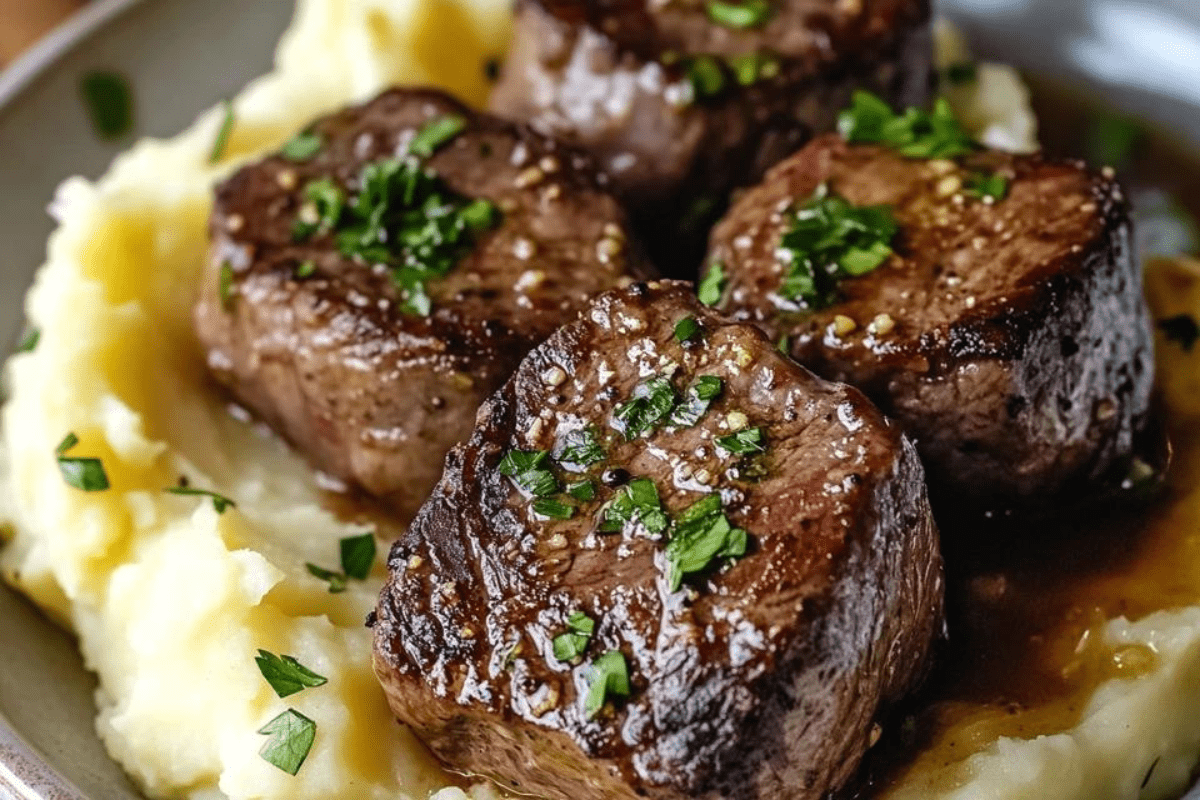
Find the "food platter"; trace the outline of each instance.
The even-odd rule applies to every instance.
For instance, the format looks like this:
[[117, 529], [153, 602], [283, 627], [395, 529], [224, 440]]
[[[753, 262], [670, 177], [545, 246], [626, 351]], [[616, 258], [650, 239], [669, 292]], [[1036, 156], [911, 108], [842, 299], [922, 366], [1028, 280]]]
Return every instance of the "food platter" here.
[[[180, 0], [115, 0], [93, 4], [0, 78], [0, 186], [0, 225], [8, 256], [0, 281], [0, 299], [5, 304], [0, 341], [14, 343], [21, 328], [20, 301], [42, 256], [53, 223], [44, 211], [61, 179], [73, 174], [97, 175], [128, 142], [102, 143], [94, 138], [76, 94], [79, 75], [100, 66], [129, 74], [136, 92], [138, 135], [167, 136], [184, 128], [198, 114], [269, 68], [271, 51], [290, 16], [293, 3], [283, 0], [211, 7]], [[1200, 42], [1186, 35], [1188, 18], [1200, 23], [1200, 14], [1189, 0], [1162, 0], [1151, 13], [1142, 4], [1064, 2], [1048, 3], [959, 0], [941, 8], [963, 24], [982, 55], [1028, 67], [1071, 84], [1090, 84], [1122, 110], [1153, 120], [1200, 145], [1200, 99], [1188, 79]], [[69, 636], [6, 588], [0, 591], [0, 640], [6, 644], [0, 678], [0, 797], [6, 790], [18, 797], [135, 798], [137, 793], [105, 754], [94, 734], [93, 685]], [[1128, 24], [1135, 14], [1143, 24]]]

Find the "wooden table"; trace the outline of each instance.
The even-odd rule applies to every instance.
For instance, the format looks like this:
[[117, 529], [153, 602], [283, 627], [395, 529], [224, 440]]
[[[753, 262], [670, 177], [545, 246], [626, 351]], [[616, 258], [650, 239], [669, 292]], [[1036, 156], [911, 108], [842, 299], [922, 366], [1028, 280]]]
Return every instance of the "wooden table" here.
[[50, 29], [84, 4], [84, 0], [0, 0], [0, 66], [6, 64]]

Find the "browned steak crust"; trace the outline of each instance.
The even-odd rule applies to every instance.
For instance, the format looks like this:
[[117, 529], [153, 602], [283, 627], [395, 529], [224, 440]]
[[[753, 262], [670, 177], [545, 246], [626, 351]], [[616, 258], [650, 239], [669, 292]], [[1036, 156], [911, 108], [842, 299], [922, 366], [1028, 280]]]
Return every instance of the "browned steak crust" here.
[[[211, 227], [213, 247], [195, 323], [214, 373], [243, 402], [307, 454], [318, 468], [384, 498], [403, 517], [411, 517], [437, 480], [446, 450], [470, 432], [478, 405], [509, 376], [523, 355], [573, 315], [590, 296], [618, 284], [630, 274], [645, 275], [646, 265], [628, 242], [624, 211], [599, 187], [585, 158], [531, 131], [472, 112], [442, 93], [420, 90], [396, 90], [317, 122], [312, 129], [326, 144], [313, 159], [297, 162], [277, 154], [245, 168], [218, 187]], [[365, 164], [402, 154], [414, 133], [431, 120], [447, 115], [465, 117], [468, 127], [426, 162], [458, 195], [494, 201], [503, 216], [499, 227], [486, 233], [447, 276], [429, 284], [433, 312], [428, 316], [402, 313], [390, 271], [342, 255], [329, 234], [297, 242], [292, 233], [308, 182], [330, 176], [341, 187], [354, 187]], [[232, 268], [232, 292], [222, 300], [219, 274], [225, 263]], [[314, 274], [300, 278], [305, 261]]]
[[[708, 263], [723, 262], [730, 277], [721, 308], [763, 327], [775, 339], [788, 335], [792, 356], [822, 376], [858, 386], [916, 438], [934, 489], [974, 501], [1030, 504], [1095, 479], [1127, 461], [1149, 412], [1153, 378], [1153, 336], [1142, 293], [1139, 263], [1131, 247], [1129, 208], [1111, 173], [1093, 174], [1083, 164], [983, 151], [956, 162], [909, 160], [881, 147], [850, 145], [831, 135], [817, 141], [774, 169], [763, 183], [745, 193], [713, 232]], [[789, 208], [809, 198], [822, 182], [856, 205], [890, 205], [900, 226], [895, 255], [870, 274], [840, 282], [841, 301], [819, 311], [798, 313], [777, 295], [783, 268], [776, 255]], [[994, 204], [967, 196], [963, 187], [974, 175], [1007, 175], [1008, 195]], [[883, 331], [872, 321], [886, 313]]]
[[[730, 188], [755, 182], [768, 168], [797, 149], [814, 134], [834, 130], [837, 112], [848, 104], [853, 89], [865, 88], [900, 106], [924, 103], [930, 83], [929, 0], [778, 0], [765, 26], [739, 30], [712, 23], [702, 3], [663, 3], [658, 0], [518, 0], [515, 40], [491, 100], [491, 109], [591, 151], [610, 176], [664, 269], [680, 259], [689, 235], [700, 240], [711, 219], [704, 210], [720, 209]], [[689, 58], [712, 57], [721, 62], [758, 54], [772, 61], [775, 67], [744, 86], [727, 70], [722, 91], [710, 97], [696, 97], [687, 77]], [[684, 265], [690, 278], [702, 254]]]
[[[558, 800], [772, 798], [816, 800], [847, 781], [867, 747], [879, 707], [902, 696], [921, 675], [931, 641], [941, 628], [943, 585], [937, 540], [915, 448], [861, 394], [847, 386], [823, 382], [786, 358], [753, 326], [731, 323], [697, 304], [690, 284], [665, 282], [608, 292], [528, 356], [512, 379], [482, 407], [473, 437], [450, 452], [442, 480], [390, 557], [390, 576], [377, 610], [375, 667], [394, 711], [451, 768], [492, 778], [508, 788]], [[664, 578], [664, 545], [638, 524], [607, 535], [596, 530], [603, 508], [624, 481], [651, 478], [671, 516], [718, 488], [731, 523], [749, 532], [746, 556], [693, 576], [675, 593]], [[587, 468], [600, 493], [566, 521], [539, 516], [499, 468], [509, 450], [560, 450], [572, 432], [594, 424], [607, 457]], [[653, 375], [671, 375], [678, 389], [703, 374], [723, 378], [724, 391], [697, 424], [628, 441], [609, 427], [616, 407]], [[585, 711], [591, 661], [615, 649], [628, 661], [631, 695], [590, 719]], [[740, 412], [766, 432], [767, 453], [743, 461], [715, 445]], [[582, 663], [558, 662], [552, 644], [576, 610], [597, 622]], [[704, 327], [702, 341], [684, 346], [673, 336], [676, 324], [690, 315]]]

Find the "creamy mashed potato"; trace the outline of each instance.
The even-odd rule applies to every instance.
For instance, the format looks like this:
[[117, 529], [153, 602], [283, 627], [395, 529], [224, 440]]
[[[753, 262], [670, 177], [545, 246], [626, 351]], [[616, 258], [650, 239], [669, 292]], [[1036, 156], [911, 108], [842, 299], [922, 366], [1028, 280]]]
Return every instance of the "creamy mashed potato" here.
[[[151, 797], [238, 798], [462, 798], [408, 733], [394, 722], [370, 669], [370, 632], [362, 626], [384, 578], [383, 567], [337, 596], [305, 570], [306, 561], [336, 569], [339, 539], [364, 530], [340, 521], [322, 506], [319, 483], [303, 461], [263, 430], [231, 414], [210, 384], [189, 320], [205, 253], [211, 185], [240, 161], [275, 147], [316, 115], [369, 96], [391, 83], [432, 83], [479, 103], [486, 90], [481, 64], [504, 49], [509, 0], [302, 0], [272, 72], [236, 99], [237, 120], [227, 162], [214, 168], [206, 160], [222, 116], [214, 109], [174, 140], [143, 142], [117, 161], [103, 180], [66, 182], [53, 205], [61, 224], [28, 302], [28, 317], [42, 332], [37, 351], [13, 358], [0, 447], [0, 515], [15, 533], [0, 557], [4, 578], [78, 633], [86, 663], [100, 678], [98, 732], [114, 756]], [[1200, 749], [1200, 609], [1185, 609], [1106, 626], [1109, 644], [1150, 648], [1158, 665], [1137, 678], [1103, 684], [1076, 729], [1030, 741], [1004, 739], [952, 768], [913, 771], [896, 798], [1136, 798], [1150, 763], [1159, 760], [1141, 796], [1161, 798], [1182, 787]], [[950, 100], [978, 134], [996, 145], [1025, 151], [1037, 145], [1026, 92], [1011, 69], [985, 65], [976, 84], [953, 89]], [[259, 727], [290, 706], [318, 722], [315, 746], [297, 777], [290, 777], [261, 759]], [[280, 701], [253, 663], [258, 648], [291, 655], [329, 679], [327, 684]], [[66, 486], [57, 468], [53, 448], [72, 430], [82, 439], [72, 455], [101, 457], [113, 485], [107, 492], [87, 494]], [[1200, 415], [1198, 352], [1166, 364], [1168, 399], [1177, 411]], [[1173, 262], [1160, 274], [1185, 275], [1188, 291], [1160, 292], [1174, 307], [1200, 313], [1200, 265]], [[208, 500], [163, 493], [181, 478], [234, 499], [238, 507], [220, 516]], [[954, 32], [943, 29], [939, 44], [943, 65], [967, 57]], [[1200, 511], [1200, 494], [1184, 508]]]

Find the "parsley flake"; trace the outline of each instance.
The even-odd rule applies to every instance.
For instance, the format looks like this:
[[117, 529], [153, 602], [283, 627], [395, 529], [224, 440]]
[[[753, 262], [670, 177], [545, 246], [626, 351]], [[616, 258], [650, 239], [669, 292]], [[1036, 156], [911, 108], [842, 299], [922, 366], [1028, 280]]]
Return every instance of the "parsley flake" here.
[[310, 277], [315, 274], [317, 269], [315, 261], [311, 260], [307, 260], [297, 265], [295, 274], [298, 279], [305, 279]]
[[712, 402], [723, 390], [724, 384], [721, 378], [709, 375], [697, 377], [688, 388], [683, 399], [673, 411], [669, 420], [669, 426], [676, 428], [683, 428], [695, 426], [708, 410]]
[[328, 583], [328, 590], [330, 594], [338, 594], [346, 591], [348, 584], [348, 579], [344, 574], [326, 569], [311, 563], [306, 563], [306, 569], [313, 576]]
[[300, 664], [294, 657], [286, 655], [279, 656], [260, 649], [255, 661], [263, 677], [280, 698], [285, 698], [309, 688], [317, 687], [327, 683], [327, 679]]
[[447, 115], [433, 119], [418, 131], [408, 146], [408, 152], [419, 157], [425, 158], [430, 156], [439, 149], [447, 144], [465, 130], [467, 123], [463, 117], [455, 115]]
[[936, 101], [932, 113], [911, 107], [901, 115], [895, 114], [885, 101], [868, 92], [859, 90], [854, 93], [851, 107], [839, 115], [838, 130], [848, 142], [881, 144], [896, 150], [906, 157], [920, 159], [951, 158], [975, 152], [977, 145], [955, 116], [948, 102], [942, 97]]
[[1128, 117], [1110, 114], [1106, 114], [1098, 117], [1090, 126], [1085, 136], [1085, 147], [1089, 160], [1096, 165], [1123, 168], [1128, 166], [1144, 143], [1146, 135], [1144, 127], [1137, 121]]
[[614, 409], [612, 426], [624, 435], [628, 441], [651, 434], [666, 421], [674, 408], [677, 400], [675, 389], [668, 378], [660, 376], [645, 381], [637, 385], [630, 400]]
[[676, 325], [674, 331], [674, 337], [677, 342], [684, 343], [698, 339], [703, 330], [700, 324], [694, 316], [688, 316], [681, 319]]
[[1200, 327], [1195, 318], [1188, 314], [1181, 314], [1176, 316], [1158, 320], [1158, 326], [1168, 340], [1178, 343], [1185, 352], [1191, 353], [1200, 335]]
[[213, 164], [218, 163], [224, 157], [235, 122], [235, 111], [231, 100], [224, 100], [223, 105], [223, 119], [209, 155], [209, 162]]
[[17, 347], [16, 353], [26, 353], [33, 352], [36, 348], [40, 340], [40, 332], [37, 328], [32, 328], [25, 333]]
[[652, 480], [641, 478], [631, 481], [618, 492], [604, 509], [599, 530], [603, 532], [619, 532], [628, 524], [639, 523], [652, 534], [659, 534], [666, 530], [669, 525], [669, 519], [662, 507], [656, 486]]
[[745, 0], [739, 3], [727, 2], [723, 0], [709, 0], [706, 4], [706, 12], [711, 22], [724, 27], [743, 30], [760, 27], [767, 22], [772, 13], [771, 5], [765, 0]]
[[56, 449], [57, 462], [64, 481], [73, 488], [88, 492], [96, 492], [108, 490], [111, 486], [100, 458], [91, 458], [69, 457], [65, 454], [79, 444], [79, 437], [73, 431], [66, 436]]
[[560, 662], [569, 662], [582, 657], [595, 630], [595, 621], [582, 612], [576, 611], [571, 614], [567, 621], [567, 632], [555, 637], [552, 644], [554, 657]]
[[229, 508], [236, 508], [236, 503], [228, 498], [214, 492], [185, 486], [177, 486], [164, 489], [166, 493], [182, 496], [192, 496], [210, 498], [217, 514], [222, 514]]
[[290, 775], [296, 775], [310, 752], [315, 740], [317, 726], [314, 721], [293, 709], [288, 709], [261, 728], [257, 733], [271, 737], [260, 751], [260, 756], [269, 763]]
[[698, 292], [698, 299], [707, 306], [714, 306], [719, 303], [723, 295], [727, 276], [724, 269], [724, 263], [714, 262], [699, 285]]
[[977, 82], [978, 76], [978, 68], [976, 63], [967, 61], [969, 62], [958, 62], [950, 65], [944, 69], [942, 74], [946, 81], [953, 85], [963, 85]]
[[587, 427], [569, 432], [564, 438], [561, 448], [557, 454], [557, 460], [564, 465], [585, 468], [593, 464], [604, 460], [606, 456], [604, 449], [597, 440], [597, 432], [593, 426]]
[[549, 453], [545, 451], [532, 451], [510, 450], [502, 459], [498, 467], [500, 473], [512, 479], [515, 484], [526, 493], [535, 497], [546, 497], [559, 492], [559, 481], [549, 468], [548, 461]]
[[593, 501], [596, 496], [596, 487], [594, 482], [588, 478], [568, 485], [565, 490], [567, 494], [575, 499], [585, 502]]
[[780, 61], [774, 56], [760, 52], [753, 52], [730, 58], [727, 62], [738, 84], [742, 86], [750, 86], [760, 81], [776, 77], [780, 74], [781, 66]]
[[589, 689], [585, 699], [585, 711], [589, 720], [598, 714], [610, 698], [621, 698], [628, 697], [631, 691], [627, 664], [624, 655], [619, 651], [612, 650], [604, 653], [591, 664]]
[[837, 300], [837, 282], [841, 279], [864, 275], [881, 266], [892, 253], [891, 243], [898, 231], [898, 226], [888, 206], [857, 207], [830, 191], [823, 183], [813, 196], [796, 211], [788, 229], [782, 235], [778, 255], [785, 262], [786, 270], [779, 292], [782, 297], [815, 309], [830, 305]]
[[990, 199], [994, 202], [999, 202], [1007, 195], [1009, 183], [1006, 177], [998, 173], [990, 174], [977, 174], [970, 177], [967, 182], [965, 193], [980, 200]]
[[763, 430], [759, 427], [745, 429], [726, 436], [716, 438], [717, 445], [733, 454], [743, 455], [761, 452], [765, 451], [765, 436]]
[[288, 141], [281, 149], [281, 155], [288, 160], [295, 162], [303, 162], [308, 161], [318, 154], [324, 146], [324, 140], [321, 134], [315, 132], [307, 131], [298, 134]]
[[698, 100], [705, 100], [718, 96], [726, 87], [726, 75], [720, 61], [710, 55], [699, 55], [689, 58], [683, 65], [686, 78], [692, 89], [694, 98]]
[[221, 307], [227, 313], [232, 311], [234, 303], [234, 276], [232, 265], [227, 261], [221, 264], [218, 274], [218, 294]]
[[552, 497], [538, 497], [532, 504], [533, 511], [537, 514], [550, 519], [563, 520], [569, 520], [575, 515], [577, 508]]
[[713, 493], [704, 497], [686, 510], [678, 521], [671, 539], [666, 548], [668, 570], [667, 574], [668, 584], [672, 592], [679, 590], [685, 575], [706, 571], [714, 560], [725, 558], [739, 558], [745, 554], [748, 542], [746, 532], [742, 529], [732, 527], [723, 511], [720, 495]]
[[359, 580], [366, 580], [369, 576], [376, 558], [376, 542], [374, 534], [368, 531], [360, 535], [342, 538], [339, 543], [341, 561], [343, 572], [347, 577]]
[[81, 83], [81, 91], [95, 131], [100, 138], [106, 140], [113, 140], [121, 138], [130, 132], [133, 126], [133, 102], [132, 93], [128, 80], [123, 76], [115, 72], [99, 70], [88, 73], [84, 76]]

